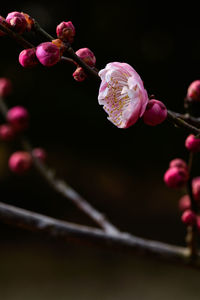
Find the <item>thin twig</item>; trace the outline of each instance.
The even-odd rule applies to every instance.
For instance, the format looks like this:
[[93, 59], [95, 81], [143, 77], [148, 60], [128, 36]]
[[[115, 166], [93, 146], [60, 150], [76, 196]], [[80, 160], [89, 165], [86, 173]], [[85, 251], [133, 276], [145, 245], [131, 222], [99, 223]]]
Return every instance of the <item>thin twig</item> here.
[[69, 64], [76, 65], [75, 61], [72, 59], [65, 56], [61, 56], [61, 61], [71, 63]]
[[[40, 160], [33, 156], [33, 162], [34, 166], [39, 173], [49, 184], [53, 189], [64, 197], [71, 201], [77, 208], [85, 214], [98, 225], [102, 228], [108, 233], [116, 234], [120, 231], [113, 225], [110, 222], [104, 215], [97, 210], [90, 204], [64, 181], [56, 178], [54, 171], [48, 167]], [[19, 138], [22, 145], [24, 149], [32, 154], [32, 147], [29, 141], [25, 137], [21, 135]], [[8, 109], [6, 105], [4, 100], [0, 97], [0, 110], [5, 119], [7, 114]]]
[[170, 122], [179, 127], [181, 127], [185, 129], [191, 133], [196, 134], [194, 135], [199, 135], [200, 133], [200, 129], [199, 129], [196, 127], [188, 123], [181, 118], [175, 116], [177, 115], [173, 112], [168, 110], [168, 115], [167, 117]]
[[35, 46], [25, 39], [20, 35], [7, 27], [1, 23], [0, 24], [0, 30], [1, 30], [6, 33], [12, 38], [16, 41], [24, 48], [34, 48]]
[[[90, 243], [88, 244], [107, 246], [114, 248], [125, 249], [142, 254], [149, 254], [156, 257], [187, 264], [191, 263], [189, 256], [188, 249], [181, 247], [142, 238], [126, 233], [120, 232], [116, 235], [110, 234], [98, 229], [62, 221], [33, 212], [0, 202], [0, 220], [5, 223], [25, 229], [30, 231], [43, 233], [53, 237], [60, 238], [67, 241], [78, 240], [84, 243]], [[198, 258], [193, 265], [194, 266], [200, 268], [200, 256], [198, 253]]]
[[176, 113], [178, 112], [168, 111], [170, 112], [178, 118], [180, 118], [184, 120], [185, 121], [186, 121], [190, 124], [196, 126], [194, 127], [200, 128], [200, 118], [194, 117], [187, 113], [186, 114]]

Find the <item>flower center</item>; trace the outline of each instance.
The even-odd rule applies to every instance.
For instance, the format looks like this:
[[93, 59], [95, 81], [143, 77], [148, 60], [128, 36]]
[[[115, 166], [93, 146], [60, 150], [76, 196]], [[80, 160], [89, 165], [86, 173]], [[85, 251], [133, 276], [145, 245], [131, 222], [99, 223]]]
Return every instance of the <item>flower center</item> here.
[[108, 94], [105, 98], [107, 104], [105, 105], [104, 106], [105, 111], [109, 114], [109, 118], [116, 126], [120, 127], [123, 121], [123, 111], [126, 109], [130, 102], [130, 99], [128, 93], [129, 88], [128, 85], [128, 78], [129, 78], [127, 74], [123, 73], [122, 75], [114, 77], [111, 76], [111, 77], [108, 84], [108, 88], [109, 90]]

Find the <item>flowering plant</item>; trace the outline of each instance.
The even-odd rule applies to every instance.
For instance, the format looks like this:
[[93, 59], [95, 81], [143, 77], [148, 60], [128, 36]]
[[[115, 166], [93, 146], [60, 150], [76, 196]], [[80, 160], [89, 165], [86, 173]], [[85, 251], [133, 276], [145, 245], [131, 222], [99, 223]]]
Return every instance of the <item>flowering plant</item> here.
[[[74, 65], [75, 69], [72, 75], [77, 82], [81, 82], [90, 77], [94, 78], [100, 83], [98, 101], [108, 115], [108, 119], [117, 127], [125, 129], [131, 127], [141, 118], [146, 125], [155, 126], [167, 120], [177, 126], [187, 130], [190, 134], [185, 142], [185, 146], [189, 153], [189, 163], [179, 158], [171, 161], [168, 169], [164, 175], [164, 181], [169, 188], [186, 188], [187, 192], [180, 200], [179, 208], [182, 212], [181, 220], [187, 227], [187, 248], [147, 240], [122, 232], [67, 184], [62, 180], [55, 177], [54, 173], [46, 164], [46, 151], [41, 148], [33, 148], [24, 136], [24, 132], [29, 126], [29, 114], [25, 107], [16, 106], [8, 110], [5, 99], [11, 92], [12, 88], [10, 80], [6, 78], [0, 78], [0, 109], [5, 119], [5, 124], [0, 125], [0, 137], [2, 141], [20, 140], [23, 148], [11, 155], [8, 162], [10, 170], [17, 174], [26, 174], [32, 166], [46, 179], [52, 188], [73, 202], [78, 208], [92, 219], [101, 229], [64, 222], [8, 205], [0, 203], [0, 219], [16, 226], [24, 225], [26, 229], [46, 232], [50, 234], [64, 237], [69, 236], [81, 239], [83, 237], [93, 242], [100, 241], [104, 243], [108, 240], [111, 245], [124, 245], [135, 250], [141, 250], [165, 257], [176, 259], [183, 262], [188, 261], [198, 265], [199, 255], [196, 242], [196, 237], [200, 231], [200, 182], [199, 177], [192, 178], [191, 172], [193, 156], [200, 151], [200, 127], [199, 119], [192, 116], [190, 112], [191, 107], [200, 101], [200, 81], [196, 80], [189, 87], [185, 102], [186, 114], [181, 114], [168, 110], [164, 103], [148, 95], [143, 82], [138, 73], [128, 63], [114, 62], [109, 63], [99, 71], [96, 67], [96, 56], [89, 48], [81, 48], [74, 52], [71, 44], [74, 40], [76, 31], [71, 21], [63, 21], [56, 27], [57, 39], [48, 34], [34, 19], [25, 13], [17, 12], [10, 12], [6, 18], [0, 16], [0, 36], [8, 35], [16, 40], [22, 45], [23, 49], [19, 56], [19, 62], [23, 68], [31, 68], [36, 67], [40, 64], [45, 67], [51, 67], [61, 62]], [[45, 41], [38, 45], [33, 45], [22, 33], [31, 31], [43, 37]]]

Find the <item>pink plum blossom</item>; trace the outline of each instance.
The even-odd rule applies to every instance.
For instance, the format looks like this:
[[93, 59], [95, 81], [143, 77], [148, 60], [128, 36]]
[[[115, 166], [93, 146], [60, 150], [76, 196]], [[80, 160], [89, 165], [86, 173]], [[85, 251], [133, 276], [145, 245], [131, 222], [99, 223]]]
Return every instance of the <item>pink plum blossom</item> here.
[[108, 115], [108, 119], [115, 125], [119, 128], [127, 128], [134, 124], [144, 113], [148, 102], [148, 96], [141, 79], [137, 72], [130, 65], [126, 63], [113, 62], [107, 64], [106, 67], [99, 72], [99, 75], [102, 81], [100, 86], [98, 98], [99, 104], [103, 106]]

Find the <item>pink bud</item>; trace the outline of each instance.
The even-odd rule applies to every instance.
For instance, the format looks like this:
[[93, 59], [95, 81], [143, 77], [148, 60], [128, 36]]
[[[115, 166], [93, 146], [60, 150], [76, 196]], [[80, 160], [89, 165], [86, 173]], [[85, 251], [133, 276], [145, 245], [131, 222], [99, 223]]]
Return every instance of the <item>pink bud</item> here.
[[165, 172], [164, 177], [164, 181], [166, 185], [170, 188], [179, 188], [184, 186], [185, 185], [189, 178], [189, 174], [187, 170], [182, 168], [172, 167], [174, 168], [170, 168]]
[[38, 61], [36, 55], [36, 50], [33, 48], [29, 48], [31, 49], [26, 49], [22, 51], [19, 55], [19, 62], [22, 66], [26, 68], [31, 67], [33, 67], [38, 64]]
[[191, 226], [196, 224], [196, 215], [192, 210], [188, 209], [189, 210], [185, 210], [182, 215], [181, 219], [183, 223], [187, 225], [191, 225]]
[[12, 154], [9, 159], [9, 167], [11, 171], [18, 174], [22, 174], [26, 172], [26, 171], [30, 169], [32, 163], [32, 159], [30, 154], [27, 152], [23, 151], [19, 151]]
[[[5, 19], [1, 16], [0, 17], [0, 24], [3, 23], [4, 24], [5, 23]], [[0, 30], [0, 37], [6, 35], [6, 33]]]
[[55, 65], [60, 59], [60, 52], [58, 47], [52, 43], [50, 42], [44, 42], [37, 47], [36, 51], [36, 55], [41, 64], [48, 67]]
[[200, 101], [200, 80], [195, 80], [197, 81], [194, 81], [189, 85], [187, 93], [187, 99], [191, 101]]
[[199, 152], [200, 150], [200, 139], [198, 138], [194, 138], [196, 137], [192, 134], [190, 134], [185, 141], [185, 146], [189, 151], [194, 152]]
[[12, 12], [8, 14], [6, 18], [6, 21], [12, 26], [15, 31], [19, 33], [23, 33], [26, 29], [27, 25], [27, 23], [26, 19], [22, 13], [18, 12]]
[[12, 125], [8, 124], [4, 124], [0, 125], [0, 140], [5, 141], [10, 141], [14, 139], [15, 137], [15, 131]]
[[88, 48], [82, 48], [76, 51], [76, 55], [81, 59], [87, 64], [92, 67], [95, 66], [96, 62], [96, 57], [95, 57], [93, 52]]
[[3, 98], [8, 96], [11, 92], [12, 90], [12, 84], [10, 80], [6, 78], [0, 78], [0, 97], [4, 97]]
[[41, 148], [36, 148], [32, 150], [32, 155], [37, 158], [43, 162], [47, 161], [46, 160], [46, 157], [47, 155], [45, 150]]
[[62, 40], [67, 41], [70, 43], [72, 43], [74, 39], [75, 33], [75, 28], [71, 21], [67, 22], [62, 22], [58, 25], [56, 29], [57, 37]]
[[84, 71], [81, 67], [78, 67], [73, 74], [73, 76], [76, 81], [81, 82], [85, 80], [87, 76], [86, 75]]
[[160, 101], [153, 99], [149, 101], [146, 107], [146, 109], [144, 113], [143, 118], [144, 123], [151, 126], [155, 126], [161, 123], [166, 119], [167, 115], [167, 110], [164, 104]]
[[171, 162], [170, 161], [169, 168], [173, 168], [174, 167], [187, 169], [188, 167], [185, 161], [179, 158], [175, 158], [177, 159], [173, 159]]
[[185, 194], [187, 195], [182, 196], [179, 201], [179, 207], [180, 211], [184, 211], [191, 208], [191, 203], [189, 195]]
[[20, 131], [24, 130], [28, 127], [29, 119], [29, 114], [27, 110], [24, 107], [20, 106], [16, 106], [8, 110], [7, 115], [7, 121], [16, 129], [14, 130]]
[[200, 202], [200, 177], [195, 177], [194, 179], [193, 177], [192, 184], [192, 188], [193, 196], [196, 201]]

